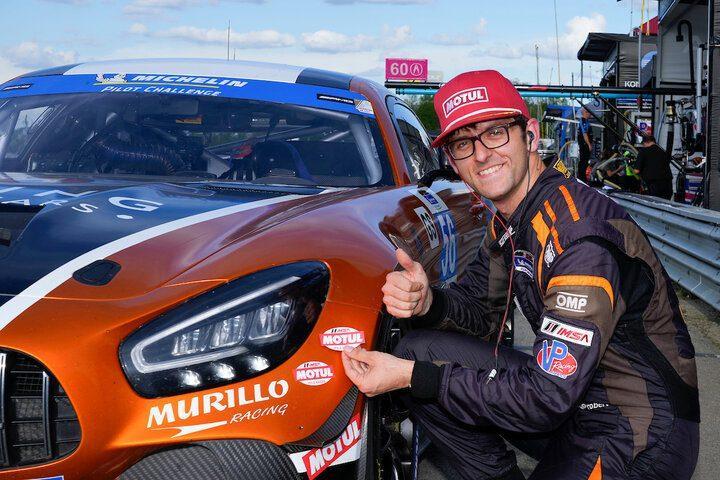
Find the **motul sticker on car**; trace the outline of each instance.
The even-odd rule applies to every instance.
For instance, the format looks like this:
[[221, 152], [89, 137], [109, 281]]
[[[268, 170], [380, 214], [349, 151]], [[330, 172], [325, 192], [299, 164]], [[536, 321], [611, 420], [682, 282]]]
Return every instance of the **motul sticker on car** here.
[[320, 334], [320, 344], [334, 351], [341, 351], [346, 347], [356, 347], [366, 342], [364, 332], [355, 329], [351, 327], [335, 327], [325, 331], [324, 333]]
[[312, 480], [330, 466], [334, 464], [357, 443], [360, 438], [360, 414], [353, 417], [343, 433], [332, 443], [317, 449], [311, 450], [302, 457], [309, 480]]
[[328, 382], [333, 378], [334, 374], [332, 367], [323, 362], [317, 361], [309, 361], [298, 366], [295, 370], [295, 379], [303, 384], [311, 386], [317, 386], [322, 385]]

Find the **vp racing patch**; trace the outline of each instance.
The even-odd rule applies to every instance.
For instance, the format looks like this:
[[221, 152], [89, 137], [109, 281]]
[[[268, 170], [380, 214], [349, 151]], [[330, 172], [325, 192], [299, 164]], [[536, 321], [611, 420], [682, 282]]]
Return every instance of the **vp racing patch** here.
[[541, 349], [537, 354], [536, 359], [538, 364], [542, 370], [551, 375], [564, 379], [572, 375], [576, 372], [578, 364], [576, 359], [569, 351], [568, 347], [564, 342], [557, 340], [552, 340], [550, 344], [547, 340], [543, 340], [543, 344]]

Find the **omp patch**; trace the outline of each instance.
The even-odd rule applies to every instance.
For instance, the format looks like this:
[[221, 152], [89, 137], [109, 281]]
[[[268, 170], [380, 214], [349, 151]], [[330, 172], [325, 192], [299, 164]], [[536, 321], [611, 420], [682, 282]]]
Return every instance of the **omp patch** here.
[[317, 449], [311, 450], [302, 456], [302, 461], [308, 476], [308, 480], [312, 480], [319, 475], [330, 466], [341, 462], [341, 457], [349, 453], [359, 440], [361, 436], [360, 423], [360, 414], [353, 417], [344, 431], [334, 442]]
[[310, 362], [305, 362], [295, 368], [295, 380], [303, 384], [310, 386], [318, 386], [328, 383], [333, 378], [334, 374], [332, 367], [323, 362], [317, 361], [308, 361]]
[[440, 242], [439, 236], [438, 232], [436, 228], [432, 217], [425, 207], [419, 207], [414, 210], [415, 212], [421, 220], [423, 224], [429, 240], [430, 249], [434, 249], [438, 247]]
[[423, 204], [427, 207], [432, 214], [437, 214], [448, 210], [447, 206], [441, 198], [432, 190], [426, 188], [410, 189], [409, 192], [411, 193], [421, 200]]
[[550, 266], [555, 259], [556, 255], [552, 242], [549, 242], [545, 250], [544, 257], [545, 262], [547, 267], [551, 267]]
[[540, 330], [541, 332], [551, 336], [587, 347], [591, 346], [594, 333], [590, 330], [574, 326], [557, 320], [548, 316], [545, 316]]
[[516, 250], [514, 253], [514, 266], [516, 271], [521, 272], [527, 275], [531, 278], [534, 278], [534, 256], [531, 252], [524, 250]]
[[555, 307], [562, 310], [578, 313], [586, 313], [585, 307], [588, 305], [588, 295], [584, 295], [558, 291], [556, 295], [556, 303]]
[[576, 372], [578, 365], [574, 356], [570, 353], [567, 345], [563, 342], [558, 340], [553, 340], [549, 345], [547, 340], [543, 340], [543, 345], [536, 357], [537, 362], [542, 370], [551, 375], [564, 379], [572, 375]]
[[448, 211], [435, 216], [438, 222], [442, 236], [441, 265], [441, 271], [440, 282], [451, 282], [456, 279], [457, 269], [457, 234], [454, 222], [451, 213]]
[[335, 327], [325, 331], [324, 333], [320, 334], [320, 344], [334, 351], [341, 351], [346, 347], [356, 347], [366, 342], [364, 332], [355, 329], [351, 327]]

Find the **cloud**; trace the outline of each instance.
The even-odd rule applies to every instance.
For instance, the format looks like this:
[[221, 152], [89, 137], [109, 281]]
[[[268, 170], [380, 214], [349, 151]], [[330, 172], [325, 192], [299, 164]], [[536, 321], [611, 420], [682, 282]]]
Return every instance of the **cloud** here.
[[51, 3], [70, 4], [75, 5], [79, 5], [88, 4], [90, 0], [43, 0], [43, 1]]
[[146, 34], [148, 31], [148, 27], [145, 25], [141, 23], [134, 23], [130, 26], [129, 31], [129, 33], [134, 34]]
[[[577, 58], [577, 53], [590, 32], [603, 32], [606, 28], [606, 19], [602, 14], [594, 13], [589, 17], [577, 16], [567, 22], [565, 32], [558, 36], [559, 50], [559, 55], [561, 59], [569, 60]], [[518, 58], [535, 55], [535, 45], [538, 44], [538, 53], [541, 58], [556, 59], [558, 52], [555, 36], [529, 42], [519, 43], [514, 47], [501, 43], [496, 43], [473, 50], [470, 55], [477, 56], [484, 56], [498, 58]]]
[[302, 42], [306, 50], [315, 52], [334, 53], [359, 52], [369, 51], [384, 48], [394, 48], [409, 42], [412, 38], [412, 34], [410, 26], [404, 25], [393, 29], [387, 26], [383, 27], [382, 33], [379, 37], [359, 34], [354, 36], [328, 30], [320, 30], [315, 32], [302, 34]]
[[76, 51], [62, 51], [46, 46], [44, 47], [35, 42], [23, 42], [23, 43], [6, 49], [3, 55], [7, 60], [16, 66], [22, 68], [34, 69], [45, 68], [58, 65], [76, 63], [78, 57]]
[[459, 46], [474, 45], [478, 44], [480, 39], [478, 37], [485, 33], [487, 23], [487, 19], [481, 18], [479, 22], [472, 28], [470, 32], [463, 33], [447, 34], [444, 33], [432, 35], [431, 40], [435, 44], [451, 46]]
[[357, 3], [378, 4], [393, 4], [400, 5], [423, 4], [428, 4], [433, 2], [435, 0], [325, 0], [326, 3], [340, 5], [353, 4]]
[[[231, 31], [230, 40], [231, 46], [235, 48], [274, 48], [291, 46], [295, 43], [295, 39], [292, 35], [283, 33], [273, 30], [267, 30], [244, 32], [240, 33]], [[144, 33], [156, 37], [172, 38], [184, 40], [197, 43], [214, 44], [224, 44], [228, 41], [226, 29], [205, 29], [189, 26], [181, 26], [154, 33]]]
[[[207, 5], [217, 5], [220, 0], [132, 0], [129, 4], [123, 7], [123, 13], [135, 16], [151, 16], [160, 15], [169, 11], [182, 9], [194, 6]], [[242, 3], [249, 3], [262, 4], [267, 2], [267, 0], [233, 0], [231, 1]]]

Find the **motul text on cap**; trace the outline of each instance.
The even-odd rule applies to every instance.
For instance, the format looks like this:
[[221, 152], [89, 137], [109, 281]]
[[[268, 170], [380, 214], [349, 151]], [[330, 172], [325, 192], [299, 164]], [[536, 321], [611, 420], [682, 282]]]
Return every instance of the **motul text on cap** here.
[[516, 89], [509, 80], [495, 70], [483, 70], [463, 73], [455, 77], [439, 89], [434, 98], [434, 107], [440, 121], [441, 133], [433, 142], [433, 146], [437, 147], [445, 142], [448, 135], [461, 127], [471, 124], [499, 118], [522, 116], [529, 119], [529, 111], [524, 101]]

